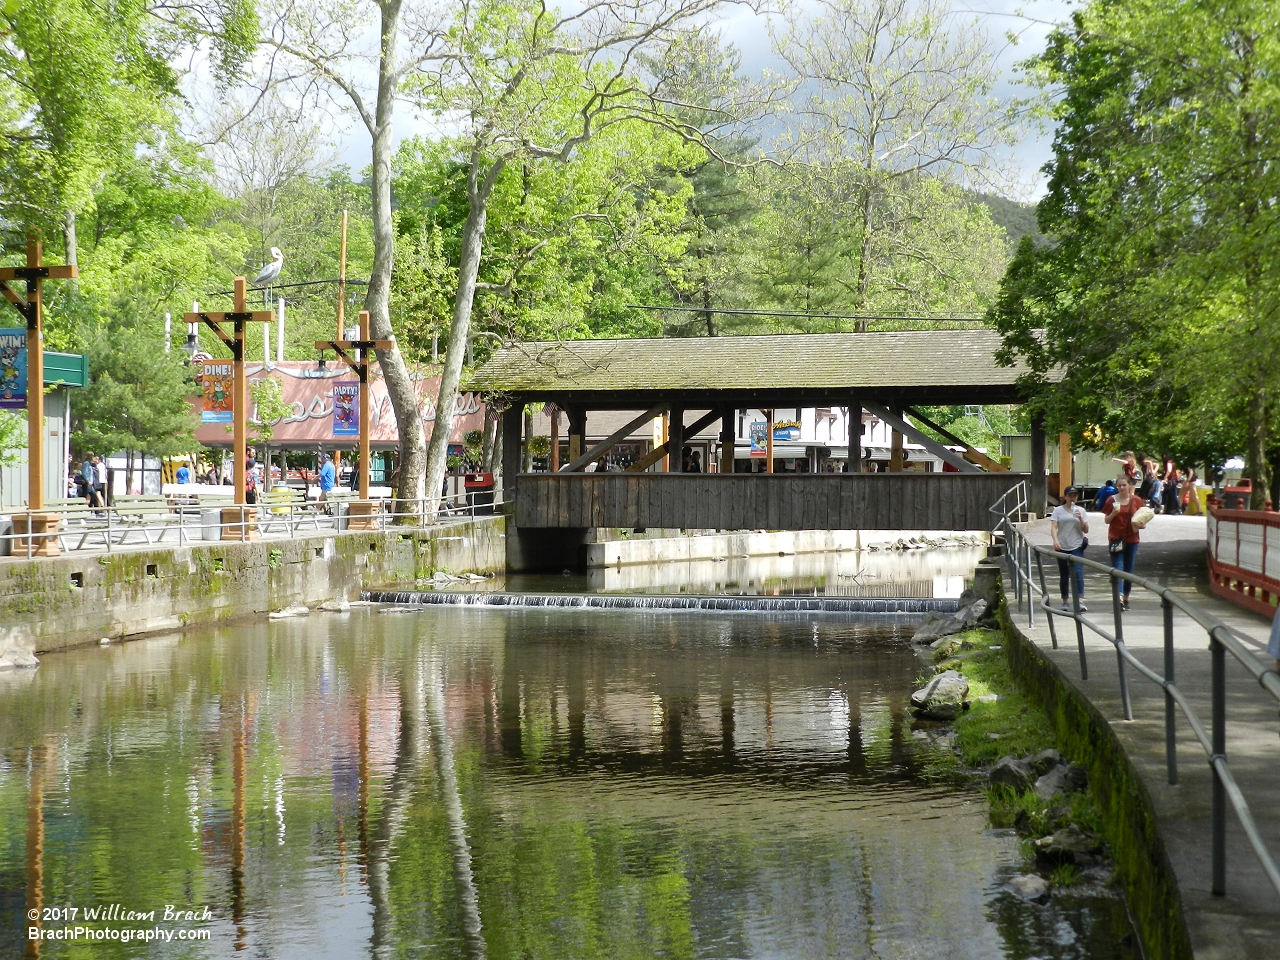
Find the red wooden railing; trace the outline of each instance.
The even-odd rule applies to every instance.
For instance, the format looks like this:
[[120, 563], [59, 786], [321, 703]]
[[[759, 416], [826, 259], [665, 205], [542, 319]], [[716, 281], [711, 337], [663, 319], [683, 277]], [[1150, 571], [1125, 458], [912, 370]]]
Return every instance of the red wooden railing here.
[[1208, 512], [1207, 533], [1210, 586], [1214, 593], [1239, 605], [1270, 617], [1275, 614], [1280, 593], [1280, 514], [1268, 508], [1262, 511], [1223, 508], [1211, 498]]

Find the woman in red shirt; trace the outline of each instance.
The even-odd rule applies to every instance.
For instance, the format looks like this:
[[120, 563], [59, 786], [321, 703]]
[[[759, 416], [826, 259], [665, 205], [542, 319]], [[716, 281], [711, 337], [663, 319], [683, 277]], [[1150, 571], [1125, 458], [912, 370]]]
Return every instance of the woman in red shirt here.
[[[1108, 524], [1108, 533], [1111, 567], [1129, 573], [1133, 572], [1137, 549], [1140, 539], [1138, 529], [1132, 522], [1132, 517], [1143, 505], [1141, 499], [1136, 495], [1132, 481], [1126, 476], [1116, 480], [1117, 493], [1106, 501], [1104, 508], [1104, 519]], [[1122, 582], [1122, 610], [1129, 610], [1129, 597], [1132, 584], [1126, 580]]]

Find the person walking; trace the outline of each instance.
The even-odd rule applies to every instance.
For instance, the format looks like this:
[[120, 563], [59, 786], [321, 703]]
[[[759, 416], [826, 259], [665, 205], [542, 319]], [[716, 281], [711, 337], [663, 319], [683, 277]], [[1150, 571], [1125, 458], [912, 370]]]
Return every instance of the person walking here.
[[329, 454], [325, 453], [322, 457], [322, 462], [319, 473], [320, 500], [324, 502], [328, 501], [330, 493], [336, 488], [337, 480], [336, 469]]
[[106, 494], [108, 479], [108, 469], [106, 463], [98, 455], [93, 455], [92, 459], [94, 470], [94, 490], [97, 506], [103, 509], [107, 504]]
[[[1129, 478], [1116, 478], [1117, 494], [1108, 500], [1104, 508], [1104, 519], [1108, 524], [1108, 532], [1111, 566], [1126, 573], [1133, 572], [1140, 537], [1138, 532], [1142, 525], [1134, 522], [1134, 516], [1144, 505]], [[1122, 609], [1128, 611], [1132, 583], [1126, 580], [1122, 584]]]
[[[1050, 529], [1055, 551], [1083, 558], [1087, 540], [1088, 524], [1085, 509], [1077, 504], [1079, 492], [1075, 486], [1070, 486], [1063, 492], [1064, 502], [1055, 507], [1050, 516]], [[1087, 611], [1084, 601], [1083, 566], [1059, 557], [1057, 561], [1060, 575], [1060, 587], [1063, 610], [1070, 610], [1069, 595], [1070, 578], [1074, 570], [1077, 592], [1077, 612]]]

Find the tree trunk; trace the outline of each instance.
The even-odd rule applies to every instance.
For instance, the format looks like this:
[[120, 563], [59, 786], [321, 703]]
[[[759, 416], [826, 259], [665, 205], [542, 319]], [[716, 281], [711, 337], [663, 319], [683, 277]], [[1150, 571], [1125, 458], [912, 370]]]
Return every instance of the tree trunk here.
[[482, 155], [478, 148], [472, 155], [468, 170], [467, 189], [469, 208], [463, 231], [457, 292], [436, 407], [436, 416], [427, 452], [426, 469], [427, 517], [434, 517], [439, 505], [446, 466], [447, 452], [459, 384], [470, 333], [469, 329], [487, 218], [487, 203], [497, 176], [504, 164], [496, 162], [482, 178], [481, 173]]
[[[392, 339], [393, 333], [389, 312], [389, 292], [394, 260], [394, 228], [391, 198], [394, 108], [397, 83], [393, 74], [396, 50], [396, 35], [401, 7], [400, 0], [387, 0], [381, 3], [382, 25], [375, 127], [372, 140], [372, 206], [374, 257], [365, 303], [370, 316], [370, 331], [373, 339]], [[423, 473], [426, 463], [426, 440], [418, 400], [407, 364], [398, 348], [375, 351], [396, 419], [400, 445], [400, 481], [396, 495], [403, 499], [420, 499], [424, 496]]]
[[[69, 209], [65, 211], [63, 224], [64, 250], [66, 266], [78, 267], [78, 252], [76, 228], [76, 215], [73, 210]], [[73, 278], [69, 282], [69, 290], [72, 297], [77, 297], [79, 292], [78, 287], [78, 280]]]
[[1269, 443], [1268, 416], [1268, 396], [1266, 386], [1261, 382], [1257, 382], [1249, 400], [1248, 411], [1248, 430], [1245, 475], [1251, 479], [1250, 509], [1259, 510], [1263, 508], [1268, 497], [1271, 484], [1271, 467], [1267, 456]]
[[493, 472], [493, 463], [498, 420], [486, 408], [481, 451], [481, 470], [485, 472]]

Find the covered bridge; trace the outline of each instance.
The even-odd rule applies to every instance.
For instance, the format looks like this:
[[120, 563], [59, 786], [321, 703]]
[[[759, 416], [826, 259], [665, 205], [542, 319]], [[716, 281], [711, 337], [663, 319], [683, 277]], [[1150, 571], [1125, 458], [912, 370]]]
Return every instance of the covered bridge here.
[[[920, 432], [917, 422], [935, 429], [916, 409], [928, 405], [1025, 402], [1017, 382], [1027, 369], [996, 364], [1000, 335], [988, 328], [804, 335], [535, 342], [516, 344], [500, 350], [463, 387], [486, 395], [503, 409], [503, 484], [513, 484], [517, 528], [655, 527], [717, 529], [767, 528], [772, 529], [980, 529], [988, 527], [986, 507], [1025, 475], [1016, 475], [944, 431], [949, 447]], [[869, 411], [894, 428], [896, 445], [904, 435], [929, 450], [955, 472], [900, 477], [901, 457], [895, 456], [888, 475], [858, 473], [857, 431], [850, 431], [848, 464], [854, 472], [802, 475], [732, 474], [736, 412], [829, 405]], [[531, 403], [553, 403], [568, 415], [569, 462], [554, 464], [552, 473], [520, 473], [524, 406]], [[622, 473], [583, 473], [641, 424], [666, 416], [666, 441]], [[683, 438], [720, 422], [721, 473], [680, 476]], [[585, 449], [586, 424], [593, 411], [634, 411], [626, 425], [589, 449]], [[1032, 508], [1043, 512], [1046, 499], [1043, 427], [1033, 423]], [[663, 473], [643, 472], [665, 460]], [[773, 444], [772, 423], [764, 440]]]

